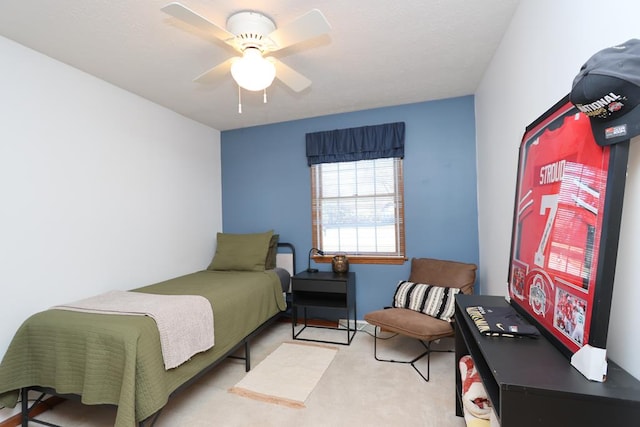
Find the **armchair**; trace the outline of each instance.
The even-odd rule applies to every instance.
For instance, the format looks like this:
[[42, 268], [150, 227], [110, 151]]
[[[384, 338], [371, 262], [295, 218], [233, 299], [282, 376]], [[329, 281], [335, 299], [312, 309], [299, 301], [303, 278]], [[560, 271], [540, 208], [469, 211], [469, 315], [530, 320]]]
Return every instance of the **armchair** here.
[[[399, 294], [401, 282], [394, 298], [394, 307], [379, 310], [368, 313], [364, 316], [365, 321], [374, 326], [374, 358], [379, 361], [410, 364], [425, 381], [429, 381], [430, 352], [439, 350], [431, 350], [431, 343], [435, 340], [454, 335], [454, 330], [451, 322], [425, 313], [416, 309], [416, 304], [398, 304]], [[473, 264], [427, 258], [413, 258], [411, 262], [411, 272], [408, 282], [431, 285], [433, 289], [420, 285], [426, 294], [436, 289], [444, 293], [443, 301], [437, 302], [442, 304], [443, 312], [448, 298], [454, 298], [454, 292], [438, 288], [457, 288], [456, 292], [472, 294], [476, 275], [477, 266]], [[380, 330], [416, 339], [424, 346], [425, 351], [411, 360], [401, 361], [378, 357], [377, 344]], [[425, 376], [415, 363], [426, 356], [427, 358], [427, 371]], [[429, 297], [425, 295], [421, 295], [423, 303], [419, 307], [424, 308], [425, 302]], [[434, 306], [433, 299], [426, 304]], [[447, 306], [452, 309], [453, 303]], [[414, 292], [410, 289], [407, 293]]]

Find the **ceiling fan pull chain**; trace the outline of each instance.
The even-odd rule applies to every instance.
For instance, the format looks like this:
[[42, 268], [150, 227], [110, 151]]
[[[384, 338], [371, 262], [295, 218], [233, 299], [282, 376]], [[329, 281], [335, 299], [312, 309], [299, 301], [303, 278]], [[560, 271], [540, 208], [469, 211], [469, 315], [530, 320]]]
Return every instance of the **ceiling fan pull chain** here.
[[241, 89], [239, 85], [238, 88], [238, 113], [241, 114], [242, 114], [241, 94]]
[[263, 89], [263, 103], [265, 103], [266, 105], [267, 101], [267, 96], [266, 89], [267, 88]]

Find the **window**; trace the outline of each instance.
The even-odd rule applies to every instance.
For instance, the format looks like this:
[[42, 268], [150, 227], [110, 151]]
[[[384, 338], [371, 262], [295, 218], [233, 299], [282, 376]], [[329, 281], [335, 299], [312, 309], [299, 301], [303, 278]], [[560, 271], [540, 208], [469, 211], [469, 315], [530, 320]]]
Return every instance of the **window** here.
[[377, 158], [379, 159], [317, 164], [311, 165], [313, 246], [322, 249], [328, 257], [337, 252], [346, 253], [352, 263], [401, 263], [405, 261], [404, 217], [402, 158]]

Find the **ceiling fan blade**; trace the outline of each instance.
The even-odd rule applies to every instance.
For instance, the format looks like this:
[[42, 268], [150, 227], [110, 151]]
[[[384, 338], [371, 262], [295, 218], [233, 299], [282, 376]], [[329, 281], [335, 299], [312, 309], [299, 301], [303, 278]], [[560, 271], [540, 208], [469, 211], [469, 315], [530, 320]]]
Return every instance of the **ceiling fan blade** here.
[[267, 59], [273, 62], [275, 66], [276, 70], [276, 77], [286, 85], [296, 92], [300, 92], [304, 90], [310, 86], [312, 82], [307, 78], [275, 58], [269, 57]]
[[232, 57], [225, 61], [208, 70], [196, 77], [193, 81], [199, 83], [207, 84], [208, 83], [212, 83], [227, 75], [230, 71], [231, 65], [240, 57]]
[[273, 51], [281, 49], [321, 35], [329, 32], [331, 28], [330, 25], [322, 13], [315, 8], [286, 25], [281, 27], [270, 33], [268, 37], [275, 43], [276, 47]]
[[182, 21], [210, 34], [219, 39], [228, 43], [234, 39], [235, 35], [224, 29], [183, 5], [177, 2], [172, 2], [161, 8], [162, 11]]

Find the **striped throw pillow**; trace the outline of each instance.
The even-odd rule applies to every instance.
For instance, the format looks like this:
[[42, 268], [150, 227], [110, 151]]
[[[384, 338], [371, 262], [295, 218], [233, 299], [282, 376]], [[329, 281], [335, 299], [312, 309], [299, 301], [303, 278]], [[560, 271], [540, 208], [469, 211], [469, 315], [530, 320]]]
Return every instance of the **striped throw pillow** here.
[[454, 314], [455, 308], [455, 295], [460, 292], [460, 288], [453, 288], [417, 283], [406, 281], [400, 281], [395, 292], [393, 307], [409, 309], [420, 312], [445, 321], [450, 322]]

